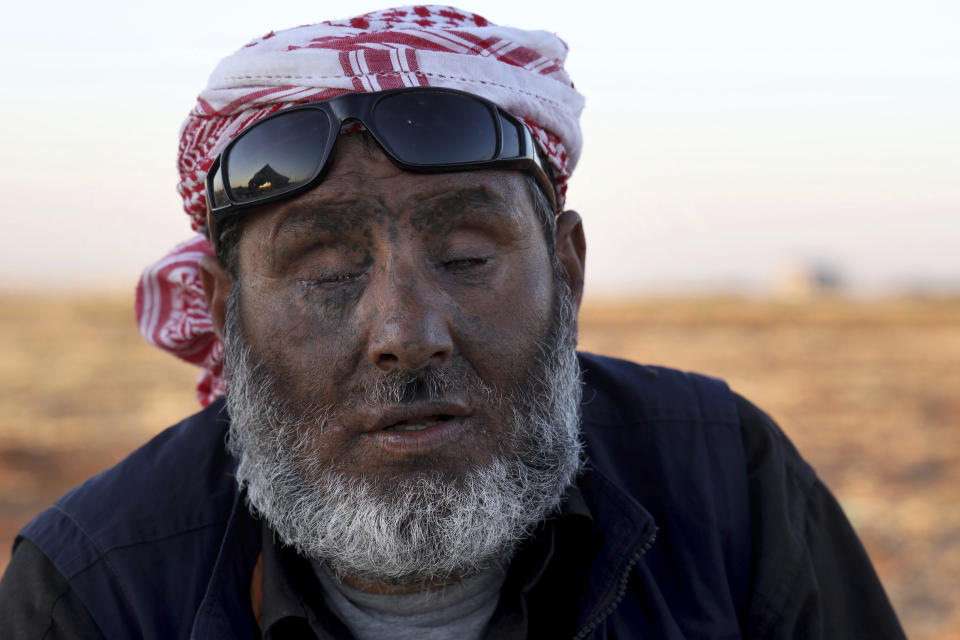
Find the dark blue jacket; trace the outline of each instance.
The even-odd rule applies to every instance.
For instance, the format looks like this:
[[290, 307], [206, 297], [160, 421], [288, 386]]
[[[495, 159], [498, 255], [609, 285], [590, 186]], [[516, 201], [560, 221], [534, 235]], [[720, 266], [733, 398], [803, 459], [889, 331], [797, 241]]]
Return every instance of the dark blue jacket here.
[[[572, 623], [566, 635], [580, 638], [903, 637], [868, 559], [832, 497], [772, 422], [719, 380], [589, 355], [580, 356], [585, 379], [582, 426], [589, 466], [576, 483], [592, 519], [592, 531], [562, 548], [551, 562], [556, 567], [585, 562], [581, 578], [544, 580], [525, 600], [531, 637], [547, 637], [548, 621], [564, 612]], [[255, 638], [260, 634], [250, 604], [251, 575], [261, 549], [259, 525], [245, 507], [232, 474], [236, 463], [223, 449], [228, 420], [220, 401], [155, 438], [121, 463], [66, 494], [21, 532], [53, 562], [106, 638]]]

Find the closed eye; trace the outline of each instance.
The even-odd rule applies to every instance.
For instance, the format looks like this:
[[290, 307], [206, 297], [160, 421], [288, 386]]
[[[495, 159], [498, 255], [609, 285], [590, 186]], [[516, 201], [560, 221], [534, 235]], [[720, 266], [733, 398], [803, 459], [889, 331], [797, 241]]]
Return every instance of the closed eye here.
[[348, 272], [344, 273], [336, 272], [337, 273], [322, 274], [315, 279], [306, 279], [298, 281], [308, 289], [313, 289], [332, 288], [354, 282], [364, 276], [363, 272]]
[[462, 270], [485, 265], [491, 260], [485, 257], [465, 257], [448, 260], [442, 262], [443, 267], [449, 270]]

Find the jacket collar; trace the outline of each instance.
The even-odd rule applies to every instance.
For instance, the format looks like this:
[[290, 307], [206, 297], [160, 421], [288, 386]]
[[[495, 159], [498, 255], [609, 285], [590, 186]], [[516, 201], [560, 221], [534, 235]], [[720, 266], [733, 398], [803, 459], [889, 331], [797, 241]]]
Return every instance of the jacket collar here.
[[194, 640], [213, 638], [234, 638], [238, 640], [253, 639], [259, 637], [258, 627], [252, 611], [250, 592], [251, 580], [261, 547], [259, 522], [251, 516], [241, 493], [238, 489], [235, 493], [231, 512], [205, 594], [194, 620], [190, 638]]
[[580, 478], [578, 483], [583, 500], [589, 506], [595, 522], [594, 533], [601, 537], [595, 542], [596, 557], [589, 570], [588, 583], [590, 587], [581, 600], [577, 626], [578, 632], [577, 637], [581, 637], [600, 624], [612, 613], [623, 598], [627, 581], [631, 573], [655, 540], [657, 528], [653, 518], [643, 506], [596, 469], [590, 469]]

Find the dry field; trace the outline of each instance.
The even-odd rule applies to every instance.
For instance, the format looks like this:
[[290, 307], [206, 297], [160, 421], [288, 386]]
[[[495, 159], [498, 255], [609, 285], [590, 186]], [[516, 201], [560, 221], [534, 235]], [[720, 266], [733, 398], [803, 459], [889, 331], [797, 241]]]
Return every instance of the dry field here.
[[[868, 549], [911, 639], [960, 639], [960, 317], [960, 301], [905, 300], [869, 303], [827, 300], [800, 305], [742, 300], [673, 300], [587, 306], [581, 317], [582, 349], [707, 373], [721, 377], [774, 416], [835, 492]], [[129, 298], [46, 299], [0, 296], [0, 548], [8, 548], [18, 528], [65, 490], [114, 461], [159, 430], [196, 409], [192, 393], [195, 370], [143, 344], [136, 332]], [[0, 570], [6, 564], [6, 553], [0, 553]]]

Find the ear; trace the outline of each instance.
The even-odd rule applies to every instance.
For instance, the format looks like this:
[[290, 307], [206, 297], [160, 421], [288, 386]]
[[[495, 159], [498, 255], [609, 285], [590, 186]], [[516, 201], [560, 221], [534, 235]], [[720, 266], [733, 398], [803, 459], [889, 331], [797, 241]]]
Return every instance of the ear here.
[[225, 319], [227, 300], [232, 289], [232, 279], [218, 258], [213, 255], [203, 255], [198, 263], [205, 297], [212, 317], [214, 332], [223, 343], [225, 331]]
[[556, 249], [557, 257], [567, 273], [569, 282], [577, 308], [579, 308], [582, 298], [584, 283], [586, 244], [581, 218], [577, 212], [568, 209], [557, 216], [557, 226]]

